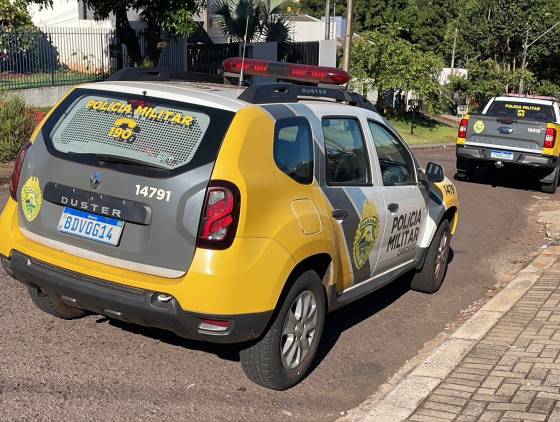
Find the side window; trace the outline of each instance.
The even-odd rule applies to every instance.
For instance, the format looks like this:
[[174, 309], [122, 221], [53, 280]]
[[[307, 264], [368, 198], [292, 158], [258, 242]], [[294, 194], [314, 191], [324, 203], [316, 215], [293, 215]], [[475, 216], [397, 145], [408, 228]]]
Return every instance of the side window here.
[[311, 129], [306, 119], [301, 117], [277, 120], [275, 128], [274, 153], [275, 161], [279, 169], [296, 181], [303, 184], [310, 184], [313, 180], [313, 142], [311, 134]]
[[413, 158], [407, 149], [396, 136], [379, 124], [369, 120], [368, 123], [373, 139], [379, 161], [384, 186], [392, 186], [415, 185], [416, 181], [414, 170]]
[[367, 151], [364, 140], [359, 121], [353, 118], [334, 117], [332, 118], [323, 118], [322, 123], [326, 154], [326, 183], [333, 185], [365, 185], [371, 182], [369, 161]]

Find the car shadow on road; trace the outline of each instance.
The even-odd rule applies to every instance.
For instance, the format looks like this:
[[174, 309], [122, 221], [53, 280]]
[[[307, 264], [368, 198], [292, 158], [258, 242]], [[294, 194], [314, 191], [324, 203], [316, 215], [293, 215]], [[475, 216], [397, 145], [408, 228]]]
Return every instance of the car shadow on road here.
[[173, 332], [161, 329], [141, 326], [118, 320], [102, 317], [96, 322], [101, 323], [107, 322], [111, 325], [131, 333], [148, 337], [152, 339], [160, 341], [173, 346], [214, 354], [222, 359], [232, 361], [239, 362], [239, 350], [238, 346], [234, 345], [210, 343], [186, 339], [177, 335]]
[[454, 179], [461, 182], [490, 186], [495, 188], [500, 187], [519, 190], [540, 192], [540, 186], [536, 177], [524, 172], [520, 172], [510, 169], [505, 168], [501, 169], [482, 168], [477, 170], [473, 176], [466, 181], [459, 178], [455, 174]]
[[[347, 330], [369, 318], [389, 306], [410, 290], [410, 284], [413, 274], [409, 273], [400, 277], [400, 278], [348, 305], [327, 315], [323, 334], [318, 351], [307, 375], [311, 374], [329, 354], [342, 334]], [[142, 326], [100, 316], [97, 322], [102, 323], [106, 322], [113, 326], [132, 333], [144, 336], [175, 346], [213, 354], [224, 360], [239, 362], [239, 345], [217, 344], [191, 340], [180, 337], [170, 331]], [[451, 247], [448, 258], [448, 264], [452, 263], [455, 253]]]

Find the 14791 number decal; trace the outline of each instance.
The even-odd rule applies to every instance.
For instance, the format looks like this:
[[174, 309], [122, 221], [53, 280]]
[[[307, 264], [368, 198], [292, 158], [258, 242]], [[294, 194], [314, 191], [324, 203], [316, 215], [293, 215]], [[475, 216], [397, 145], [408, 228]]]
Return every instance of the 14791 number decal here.
[[162, 199], [169, 203], [171, 195], [171, 191], [166, 190], [148, 186], [136, 185], [136, 196], [143, 196], [147, 198], [154, 198], [161, 201]]

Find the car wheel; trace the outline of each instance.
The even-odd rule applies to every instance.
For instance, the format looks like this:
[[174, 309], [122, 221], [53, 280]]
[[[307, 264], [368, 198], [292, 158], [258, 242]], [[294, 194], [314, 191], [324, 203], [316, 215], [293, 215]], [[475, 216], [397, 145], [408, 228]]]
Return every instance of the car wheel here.
[[428, 249], [424, 264], [422, 269], [413, 275], [410, 287], [414, 290], [427, 293], [433, 293], [439, 290], [441, 286], [447, 270], [448, 261], [450, 246], [451, 233], [449, 220], [445, 219], [440, 224]]
[[267, 331], [261, 339], [240, 351], [241, 365], [248, 378], [260, 385], [273, 390], [284, 390], [296, 384], [304, 378], [316, 354], [323, 330], [326, 310], [326, 304], [324, 292], [320, 277], [313, 271], [306, 271], [297, 278], [288, 292], [273, 321]]
[[560, 173], [557, 166], [556, 166], [554, 179], [552, 183], [545, 183], [541, 184], [541, 191], [545, 193], [554, 194], [556, 193], [558, 186]]
[[65, 304], [58, 298], [50, 294], [44, 292], [38, 288], [32, 286], [28, 286], [27, 289], [33, 303], [42, 311], [61, 319], [70, 320], [80, 318], [86, 315], [86, 312], [82, 310]]

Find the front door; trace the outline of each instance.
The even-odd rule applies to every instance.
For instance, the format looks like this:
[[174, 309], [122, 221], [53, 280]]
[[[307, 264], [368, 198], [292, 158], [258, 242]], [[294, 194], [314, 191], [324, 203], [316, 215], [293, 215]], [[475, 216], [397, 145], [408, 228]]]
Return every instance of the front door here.
[[427, 217], [427, 211], [425, 202], [418, 185], [413, 157], [408, 149], [395, 133], [380, 122], [369, 120], [368, 125], [375, 147], [379, 164], [383, 186], [383, 195], [386, 206], [387, 223], [376, 272], [378, 274], [409, 264], [416, 256], [418, 240]]
[[372, 178], [371, 155], [364, 140], [364, 134], [361, 121], [357, 117], [343, 116], [327, 117], [322, 118], [322, 131], [325, 148], [325, 182], [323, 188], [326, 198], [332, 209], [333, 226], [338, 244], [338, 249], [341, 256], [343, 279], [337, 281], [337, 291], [342, 291], [370, 279], [377, 265], [385, 224], [385, 205], [381, 186], [377, 186]]

